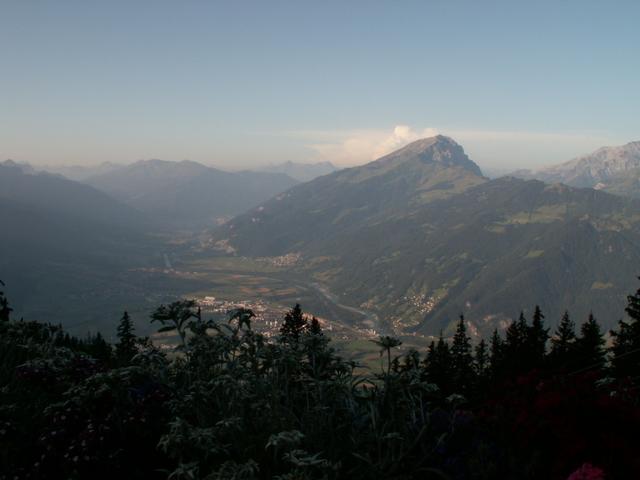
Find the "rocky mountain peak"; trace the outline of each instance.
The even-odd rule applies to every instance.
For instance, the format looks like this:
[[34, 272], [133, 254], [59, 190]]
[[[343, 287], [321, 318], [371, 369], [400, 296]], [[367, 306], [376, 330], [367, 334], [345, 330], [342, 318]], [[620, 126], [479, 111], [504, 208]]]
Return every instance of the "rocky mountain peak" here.
[[468, 158], [464, 150], [459, 144], [449, 137], [441, 135], [420, 139], [413, 142], [373, 162], [386, 165], [413, 162], [418, 162], [426, 164], [439, 164], [449, 167], [461, 167], [478, 176], [482, 176], [482, 173], [478, 165]]

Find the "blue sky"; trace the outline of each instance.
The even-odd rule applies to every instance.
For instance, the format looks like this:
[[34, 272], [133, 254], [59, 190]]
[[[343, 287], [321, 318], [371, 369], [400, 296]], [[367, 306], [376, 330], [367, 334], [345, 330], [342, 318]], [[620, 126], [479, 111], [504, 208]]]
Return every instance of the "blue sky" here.
[[510, 168], [559, 162], [602, 146], [640, 139], [640, 28], [640, 1], [390, 1], [134, 1], [0, 0], [0, 157], [42, 164], [128, 162], [143, 158], [188, 159], [234, 168], [269, 162], [332, 160], [342, 164], [361, 163], [419, 136], [440, 132], [456, 138], [481, 166]]

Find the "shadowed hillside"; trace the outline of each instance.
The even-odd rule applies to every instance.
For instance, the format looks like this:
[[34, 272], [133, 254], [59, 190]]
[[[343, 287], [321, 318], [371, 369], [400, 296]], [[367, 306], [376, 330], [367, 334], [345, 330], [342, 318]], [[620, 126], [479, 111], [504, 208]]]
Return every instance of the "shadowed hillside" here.
[[133, 207], [155, 219], [159, 225], [165, 228], [172, 226], [184, 226], [188, 227], [211, 226], [220, 218], [241, 213], [298, 183], [290, 177], [280, 173], [242, 172], [230, 173], [189, 161], [173, 162], [157, 160], [149, 160], [139, 162], [88, 178], [85, 182]]
[[222, 227], [212, 238], [221, 245], [234, 247], [237, 255], [270, 256], [299, 252], [303, 259], [295, 268], [324, 283], [353, 305], [372, 310], [387, 320], [387, 329], [432, 333], [449, 328], [459, 313], [473, 310], [475, 327], [485, 332], [517, 315], [519, 305], [542, 301], [553, 323], [566, 307], [585, 319], [591, 308], [603, 314], [624, 300], [624, 287], [634, 276], [634, 270], [640, 259], [640, 203], [595, 191], [507, 178], [489, 181], [481, 176], [479, 169], [453, 140], [441, 136], [419, 141], [367, 165], [337, 172], [290, 190]]

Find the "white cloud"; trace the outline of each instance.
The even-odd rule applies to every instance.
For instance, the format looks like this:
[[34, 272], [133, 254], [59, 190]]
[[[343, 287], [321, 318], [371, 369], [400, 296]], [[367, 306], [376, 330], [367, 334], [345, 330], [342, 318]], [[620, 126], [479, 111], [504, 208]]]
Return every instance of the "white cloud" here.
[[482, 166], [501, 169], [506, 171], [559, 163], [592, 151], [601, 146], [625, 143], [629, 140], [601, 133], [561, 132], [554, 133], [542, 132], [458, 129], [417, 128], [405, 125], [397, 125], [391, 129], [348, 130], [342, 131], [303, 131], [291, 132], [287, 134], [301, 138], [312, 151], [313, 161], [326, 160], [342, 166], [351, 166], [366, 163], [393, 151], [415, 140], [436, 135], [440, 133], [451, 137], [463, 146], [470, 158]]
[[404, 125], [399, 125], [394, 128], [393, 133], [377, 146], [372, 155], [372, 159], [378, 158], [402, 147], [413, 141], [423, 138], [431, 137], [437, 135], [438, 131], [432, 128], [427, 128], [420, 131], [415, 131], [411, 129], [411, 127]]
[[391, 130], [356, 130], [341, 132], [295, 132], [296, 135], [312, 138], [317, 138], [320, 142], [307, 144], [316, 154], [319, 160], [327, 160], [339, 165], [348, 166], [362, 164], [381, 157], [417, 139], [438, 135], [437, 129], [429, 128], [415, 130], [406, 125], [397, 125]]

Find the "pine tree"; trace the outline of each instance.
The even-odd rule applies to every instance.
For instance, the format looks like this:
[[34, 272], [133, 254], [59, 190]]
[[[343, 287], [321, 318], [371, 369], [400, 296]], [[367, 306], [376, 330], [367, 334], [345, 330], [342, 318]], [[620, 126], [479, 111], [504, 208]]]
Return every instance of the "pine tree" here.
[[324, 335], [320, 323], [316, 317], [314, 316], [311, 321], [309, 328], [309, 332], [311, 335], [322, 336]]
[[113, 352], [111, 347], [106, 341], [103, 337], [99, 331], [95, 336], [89, 338], [88, 347], [88, 353], [94, 358], [106, 363], [108, 363], [111, 361]]
[[544, 327], [544, 316], [541, 311], [539, 306], [536, 305], [532, 321], [532, 325], [528, 328], [527, 337], [527, 353], [529, 357], [529, 368], [542, 366], [546, 353], [546, 345], [549, 338], [549, 329]]
[[504, 342], [499, 333], [497, 328], [495, 328], [490, 341], [490, 354], [489, 358], [491, 375], [495, 378], [501, 377], [504, 372], [504, 351], [505, 349]]
[[603, 368], [605, 361], [605, 354], [604, 347], [605, 341], [602, 335], [600, 326], [591, 312], [588, 319], [581, 327], [581, 334], [575, 343], [577, 366], [581, 368]]
[[428, 381], [437, 385], [444, 392], [449, 392], [450, 388], [452, 372], [452, 362], [451, 355], [448, 343], [444, 339], [441, 331], [437, 344], [431, 343], [427, 356], [426, 369]]
[[456, 328], [451, 348], [451, 356], [453, 379], [454, 384], [456, 389], [461, 392], [469, 390], [474, 377], [472, 350], [470, 339], [466, 332], [464, 316], [460, 314], [460, 318]]
[[427, 348], [427, 351], [424, 359], [422, 363], [423, 367], [423, 374], [424, 372], [423, 378], [430, 382], [433, 382], [433, 379], [431, 378], [432, 372], [432, 367], [436, 359], [436, 346], [435, 341], [432, 340]]
[[527, 343], [529, 327], [522, 311], [518, 320], [511, 323], [507, 329], [506, 334], [506, 340], [504, 344], [504, 371], [510, 375], [516, 375], [528, 369], [529, 363], [527, 352]]
[[505, 347], [510, 354], [515, 353], [522, 354], [522, 349], [525, 345], [528, 333], [528, 327], [526, 319], [523, 312], [521, 312], [518, 320], [511, 323], [506, 331], [506, 340]]
[[488, 348], [486, 343], [483, 338], [475, 348], [474, 366], [476, 375], [483, 380], [486, 377], [489, 370], [490, 364], [490, 358]]
[[[9, 303], [2, 290], [0, 290], [0, 322], [8, 322], [10, 318], [10, 314], [13, 309], [9, 307]], [[4, 287], [5, 285], [0, 279], [0, 286]]]
[[327, 366], [331, 357], [332, 350], [328, 348], [329, 340], [323, 333], [320, 323], [316, 317], [313, 316], [308, 328], [304, 333], [304, 348], [306, 352], [312, 376], [316, 378], [321, 375], [322, 370]]
[[117, 328], [118, 343], [116, 345], [116, 356], [119, 362], [124, 365], [129, 364], [137, 352], [137, 338], [134, 332], [134, 326], [129, 314], [125, 311]]
[[575, 330], [575, 324], [570, 318], [569, 313], [565, 311], [553, 338], [551, 340], [551, 358], [554, 365], [560, 367], [571, 367], [573, 362], [576, 337]]
[[637, 326], [639, 322], [627, 322], [623, 320], [619, 320], [618, 325], [618, 329], [610, 332], [613, 338], [613, 344], [611, 348], [613, 355], [612, 362], [614, 374], [617, 378], [634, 377], [638, 371], [638, 350], [640, 347], [638, 340], [640, 333]]
[[613, 357], [612, 362], [615, 375], [620, 378], [627, 377], [634, 377], [640, 374], [640, 289], [634, 294], [627, 297], [628, 304], [625, 310], [630, 319], [629, 323], [623, 320], [619, 320], [619, 326], [617, 331], [611, 331], [611, 334], [614, 338], [612, 349]]
[[295, 344], [299, 343], [301, 334], [308, 328], [308, 322], [306, 320], [299, 304], [296, 304], [290, 311], [286, 313], [283, 323], [280, 330], [280, 333], [284, 342], [290, 344]]

